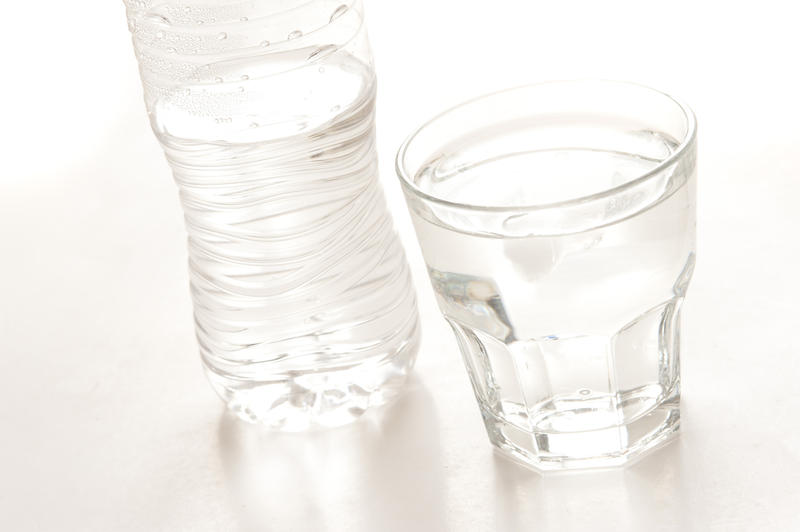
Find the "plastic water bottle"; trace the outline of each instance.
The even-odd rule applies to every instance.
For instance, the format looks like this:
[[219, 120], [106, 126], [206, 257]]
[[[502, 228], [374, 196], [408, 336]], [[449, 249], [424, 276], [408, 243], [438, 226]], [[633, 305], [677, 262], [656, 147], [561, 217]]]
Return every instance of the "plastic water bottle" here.
[[404, 253], [393, 227], [378, 180], [374, 128], [376, 81], [360, 2], [306, 0], [203, 3], [125, 0], [152, 127], [173, 170], [185, 214], [197, 338], [204, 367], [215, 390], [239, 417], [294, 431], [314, 424], [335, 425], [347, 422], [397, 393], [413, 363], [420, 338], [414, 291]]

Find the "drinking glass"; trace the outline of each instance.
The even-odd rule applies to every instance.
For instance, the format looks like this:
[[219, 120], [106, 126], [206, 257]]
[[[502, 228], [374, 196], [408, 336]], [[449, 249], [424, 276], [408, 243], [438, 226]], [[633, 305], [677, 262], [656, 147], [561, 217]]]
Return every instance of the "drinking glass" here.
[[540, 470], [614, 466], [625, 463], [671, 438], [679, 428], [680, 372], [680, 312], [695, 262], [696, 125], [689, 107], [659, 91], [634, 84], [605, 81], [569, 81], [531, 85], [498, 92], [465, 103], [440, 114], [412, 134], [399, 150], [397, 168], [440, 309], [455, 333], [490, 440], [499, 450]]

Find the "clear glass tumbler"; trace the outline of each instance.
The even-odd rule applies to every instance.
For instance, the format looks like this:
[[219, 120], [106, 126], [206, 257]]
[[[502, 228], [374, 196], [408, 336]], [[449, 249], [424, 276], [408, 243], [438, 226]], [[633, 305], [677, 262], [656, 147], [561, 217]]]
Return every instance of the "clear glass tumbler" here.
[[404, 253], [393, 227], [378, 178], [374, 126], [376, 81], [360, 0], [125, 0], [151, 126], [163, 148], [178, 186], [188, 233], [190, 275], [198, 344], [209, 381], [226, 403], [241, 418], [288, 430], [345, 423], [393, 396], [401, 386], [416, 356], [419, 332], [415, 295]]
[[601, 81], [541, 83], [499, 92], [467, 102], [441, 114], [417, 130], [401, 147], [396, 164], [440, 309], [455, 333], [491, 442], [503, 452], [542, 470], [621, 465], [668, 439], [679, 427], [680, 377], [679, 373], [680, 311], [695, 262], [695, 119], [690, 109], [666, 94], [635, 84]]

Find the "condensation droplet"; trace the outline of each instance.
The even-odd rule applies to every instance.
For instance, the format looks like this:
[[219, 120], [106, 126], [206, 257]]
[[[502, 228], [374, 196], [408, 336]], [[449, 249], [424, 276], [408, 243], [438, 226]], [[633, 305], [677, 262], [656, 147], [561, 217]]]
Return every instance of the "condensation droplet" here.
[[153, 13], [146, 14], [144, 17], [147, 21], [156, 23], [165, 24], [169, 25], [170, 23], [169, 19], [161, 15]]
[[223, 81], [224, 81], [222, 77], [215, 77], [215, 82], [219, 83], [223, 83]]
[[592, 392], [588, 389], [582, 389], [577, 392], [581, 395], [585, 396], [590, 394]]
[[191, 12], [191, 7], [189, 6], [185, 6], [184, 8], [184, 12], [188, 14], [189, 13]]
[[319, 67], [319, 70], [318, 68], [319, 73], [323, 73], [325, 72], [325, 68], [323, 67]]
[[241, 23], [242, 22], [246, 22], [248, 21], [248, 17], [244, 16], [240, 18]]
[[165, 32], [163, 31], [160, 31], [156, 32], [156, 38], [159, 39], [163, 39], [165, 36]]
[[218, 32], [217, 39], [220, 40], [225, 40], [227, 37], [227, 33], [225, 32], [220, 32], [219, 34]]
[[168, 47], [166, 50], [166, 52], [172, 54], [172, 53], [176, 53], [178, 51], [173, 47]]
[[216, 19], [214, 18], [212, 18], [210, 19], [209, 20], [210, 23], [215, 23], [216, 21]]
[[314, 50], [308, 57], [309, 61], [313, 60], [329, 55], [337, 50], [337, 46], [333, 45], [325, 45]]
[[249, 80], [249, 76], [247, 75], [242, 75], [240, 79], [244, 81]]
[[343, 15], [348, 9], [348, 5], [343, 4], [335, 9], [329, 20], [331, 22]]
[[258, 128], [259, 126], [259, 124], [255, 122], [251, 122], [249, 126], [251, 128]]
[[288, 39], [291, 40], [296, 39], [302, 36], [303, 32], [299, 30], [294, 30], [288, 34]]
[[241, 86], [239, 86], [238, 89], [239, 92], [244, 92], [245, 90], [245, 88]]
[[197, 20], [197, 24], [200, 25], [204, 24], [204, 21], [202, 20]]
[[260, 46], [265, 48], [270, 46], [270, 41], [266, 40], [264, 40], [260, 42]]

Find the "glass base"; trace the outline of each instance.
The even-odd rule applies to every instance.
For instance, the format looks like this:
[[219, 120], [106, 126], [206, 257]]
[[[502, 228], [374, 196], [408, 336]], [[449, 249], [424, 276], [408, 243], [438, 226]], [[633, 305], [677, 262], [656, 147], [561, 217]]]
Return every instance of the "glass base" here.
[[[588, 408], [585, 397], [580, 403], [575, 401], [576, 409], [570, 409], [568, 400], [561, 402], [561, 410], [549, 414], [576, 426], [597, 426], [593, 430], [573, 431], [531, 430], [516, 423], [499, 417], [483, 406], [481, 411], [490, 440], [499, 452], [540, 472], [579, 469], [619, 467], [635, 461], [644, 454], [664, 444], [677, 435], [680, 421], [679, 393], [676, 389], [669, 397], [658, 402], [635, 417], [622, 424], [603, 423], [603, 418], [609, 415], [609, 410]], [[598, 404], [605, 402], [605, 398], [595, 398]], [[541, 422], [533, 425], [541, 427]]]
[[679, 326], [681, 298], [677, 297], [640, 314], [613, 333], [584, 335], [552, 335], [520, 340], [510, 333], [504, 338], [449, 318], [456, 336], [492, 443], [503, 452], [541, 471], [619, 466], [627, 463], [665, 441], [678, 430], [680, 417]]
[[276, 375], [268, 380], [255, 381], [231, 378], [204, 364], [207, 376], [213, 388], [235, 415], [246, 422], [262, 424], [274, 429], [285, 431], [300, 431], [315, 427], [335, 427], [354, 421], [370, 409], [389, 402], [399, 394], [415, 361], [418, 345], [417, 341], [407, 343], [395, 356], [375, 361], [367, 361], [352, 366], [322, 371]]

